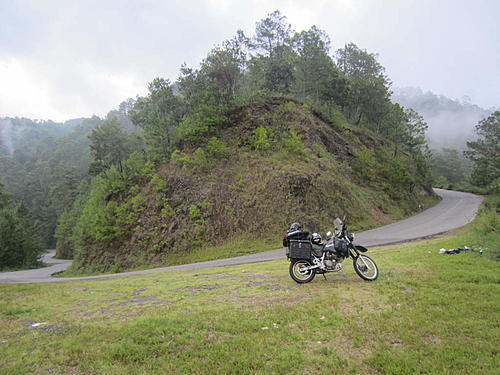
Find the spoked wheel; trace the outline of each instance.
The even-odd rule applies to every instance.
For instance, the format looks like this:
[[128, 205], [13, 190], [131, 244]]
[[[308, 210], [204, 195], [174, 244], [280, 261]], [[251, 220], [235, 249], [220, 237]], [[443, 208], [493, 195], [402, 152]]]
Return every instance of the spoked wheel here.
[[369, 257], [365, 255], [360, 255], [353, 259], [353, 265], [354, 269], [359, 276], [363, 279], [369, 281], [376, 280], [379, 274], [378, 269], [374, 261]]
[[305, 283], [309, 282], [313, 280], [316, 274], [316, 269], [305, 270], [305, 268], [313, 266], [310, 261], [301, 259], [302, 260], [292, 260], [289, 268], [289, 272], [292, 279], [298, 283]]

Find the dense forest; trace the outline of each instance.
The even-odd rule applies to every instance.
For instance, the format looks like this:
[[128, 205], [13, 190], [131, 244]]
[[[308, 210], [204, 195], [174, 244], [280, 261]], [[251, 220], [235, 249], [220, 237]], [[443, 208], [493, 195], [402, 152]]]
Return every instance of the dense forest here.
[[[255, 34], [249, 38], [241, 31], [212, 50], [196, 69], [182, 65], [180, 77], [174, 82], [159, 77], [150, 82], [148, 95], [124, 102], [104, 119], [82, 119], [70, 124], [30, 124], [36, 130], [32, 138], [3, 135], [20, 133], [19, 119], [2, 119], [2, 138], [0, 172], [5, 186], [15, 200], [25, 202], [33, 218], [33, 230], [43, 234], [45, 247], [56, 243], [59, 257], [74, 257], [73, 271], [118, 271], [129, 268], [168, 263], [172, 255], [219, 245], [236, 238], [277, 238], [290, 221], [301, 220], [314, 231], [329, 225], [336, 215], [349, 214], [355, 228], [366, 228], [416, 212], [435, 199], [432, 190], [432, 156], [425, 137], [427, 125], [420, 113], [391, 101], [390, 82], [376, 56], [351, 43], [332, 52], [330, 38], [316, 27], [296, 33], [281, 12], [275, 11], [256, 24]], [[468, 155], [475, 166], [484, 163], [482, 138], [470, 145], [475, 151]], [[490, 177], [499, 173], [487, 163], [477, 174], [491, 173], [481, 183], [491, 186]], [[498, 127], [498, 116], [486, 122], [489, 131]]]

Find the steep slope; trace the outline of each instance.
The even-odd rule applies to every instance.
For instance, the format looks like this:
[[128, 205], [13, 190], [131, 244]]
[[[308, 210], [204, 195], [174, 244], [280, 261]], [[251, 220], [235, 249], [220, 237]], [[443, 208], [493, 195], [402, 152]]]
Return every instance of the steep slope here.
[[[310, 230], [326, 229], [337, 215], [347, 215], [354, 228], [361, 229], [387, 222], [419, 210], [435, 198], [418, 159], [402, 152], [391, 143], [359, 129], [349, 127], [341, 118], [334, 124], [327, 123], [306, 105], [290, 99], [275, 98], [234, 109], [229, 115], [229, 120], [202, 141], [184, 141], [169, 161], [155, 167], [138, 154], [133, 155], [121, 168], [111, 168], [107, 173], [96, 179], [86, 201], [78, 204], [74, 216], [75, 229], [70, 241], [74, 247], [75, 268], [95, 271], [118, 270], [147, 265], [164, 264], [169, 255], [221, 244], [233, 238], [251, 238], [255, 239], [278, 238], [291, 221], [300, 221]], [[67, 239], [68, 235], [62, 231], [58, 238]]]

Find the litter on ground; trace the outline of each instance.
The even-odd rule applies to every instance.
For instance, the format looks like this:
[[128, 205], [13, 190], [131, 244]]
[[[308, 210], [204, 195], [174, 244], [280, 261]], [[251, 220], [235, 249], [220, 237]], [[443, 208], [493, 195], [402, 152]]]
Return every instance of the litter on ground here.
[[[443, 248], [442, 247], [439, 251], [440, 254], [457, 254], [463, 251], [469, 251], [474, 249], [465, 246], [462, 248], [456, 248], [447, 250]], [[482, 254], [482, 250], [481, 249], [480, 254]]]

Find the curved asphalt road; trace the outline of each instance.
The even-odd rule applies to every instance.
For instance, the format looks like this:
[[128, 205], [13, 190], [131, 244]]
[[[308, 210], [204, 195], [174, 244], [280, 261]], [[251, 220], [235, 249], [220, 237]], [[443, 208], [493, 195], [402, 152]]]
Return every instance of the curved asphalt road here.
[[[410, 218], [388, 225], [360, 233], [356, 235], [356, 242], [368, 247], [392, 244], [435, 235], [463, 226], [473, 220], [483, 197], [474, 194], [438, 189], [434, 189], [436, 193], [442, 197], [441, 201], [436, 205]], [[94, 279], [121, 276], [145, 274], [165, 271], [226, 266], [267, 261], [285, 257], [284, 249], [270, 251], [237, 257], [183, 265], [158, 268], [139, 271], [74, 278], [55, 278], [50, 275], [56, 272], [63, 271], [71, 264], [71, 260], [61, 260], [53, 258], [55, 251], [50, 252], [44, 256], [43, 261], [54, 265], [48, 267], [30, 270], [0, 273], [0, 283], [36, 283]]]

